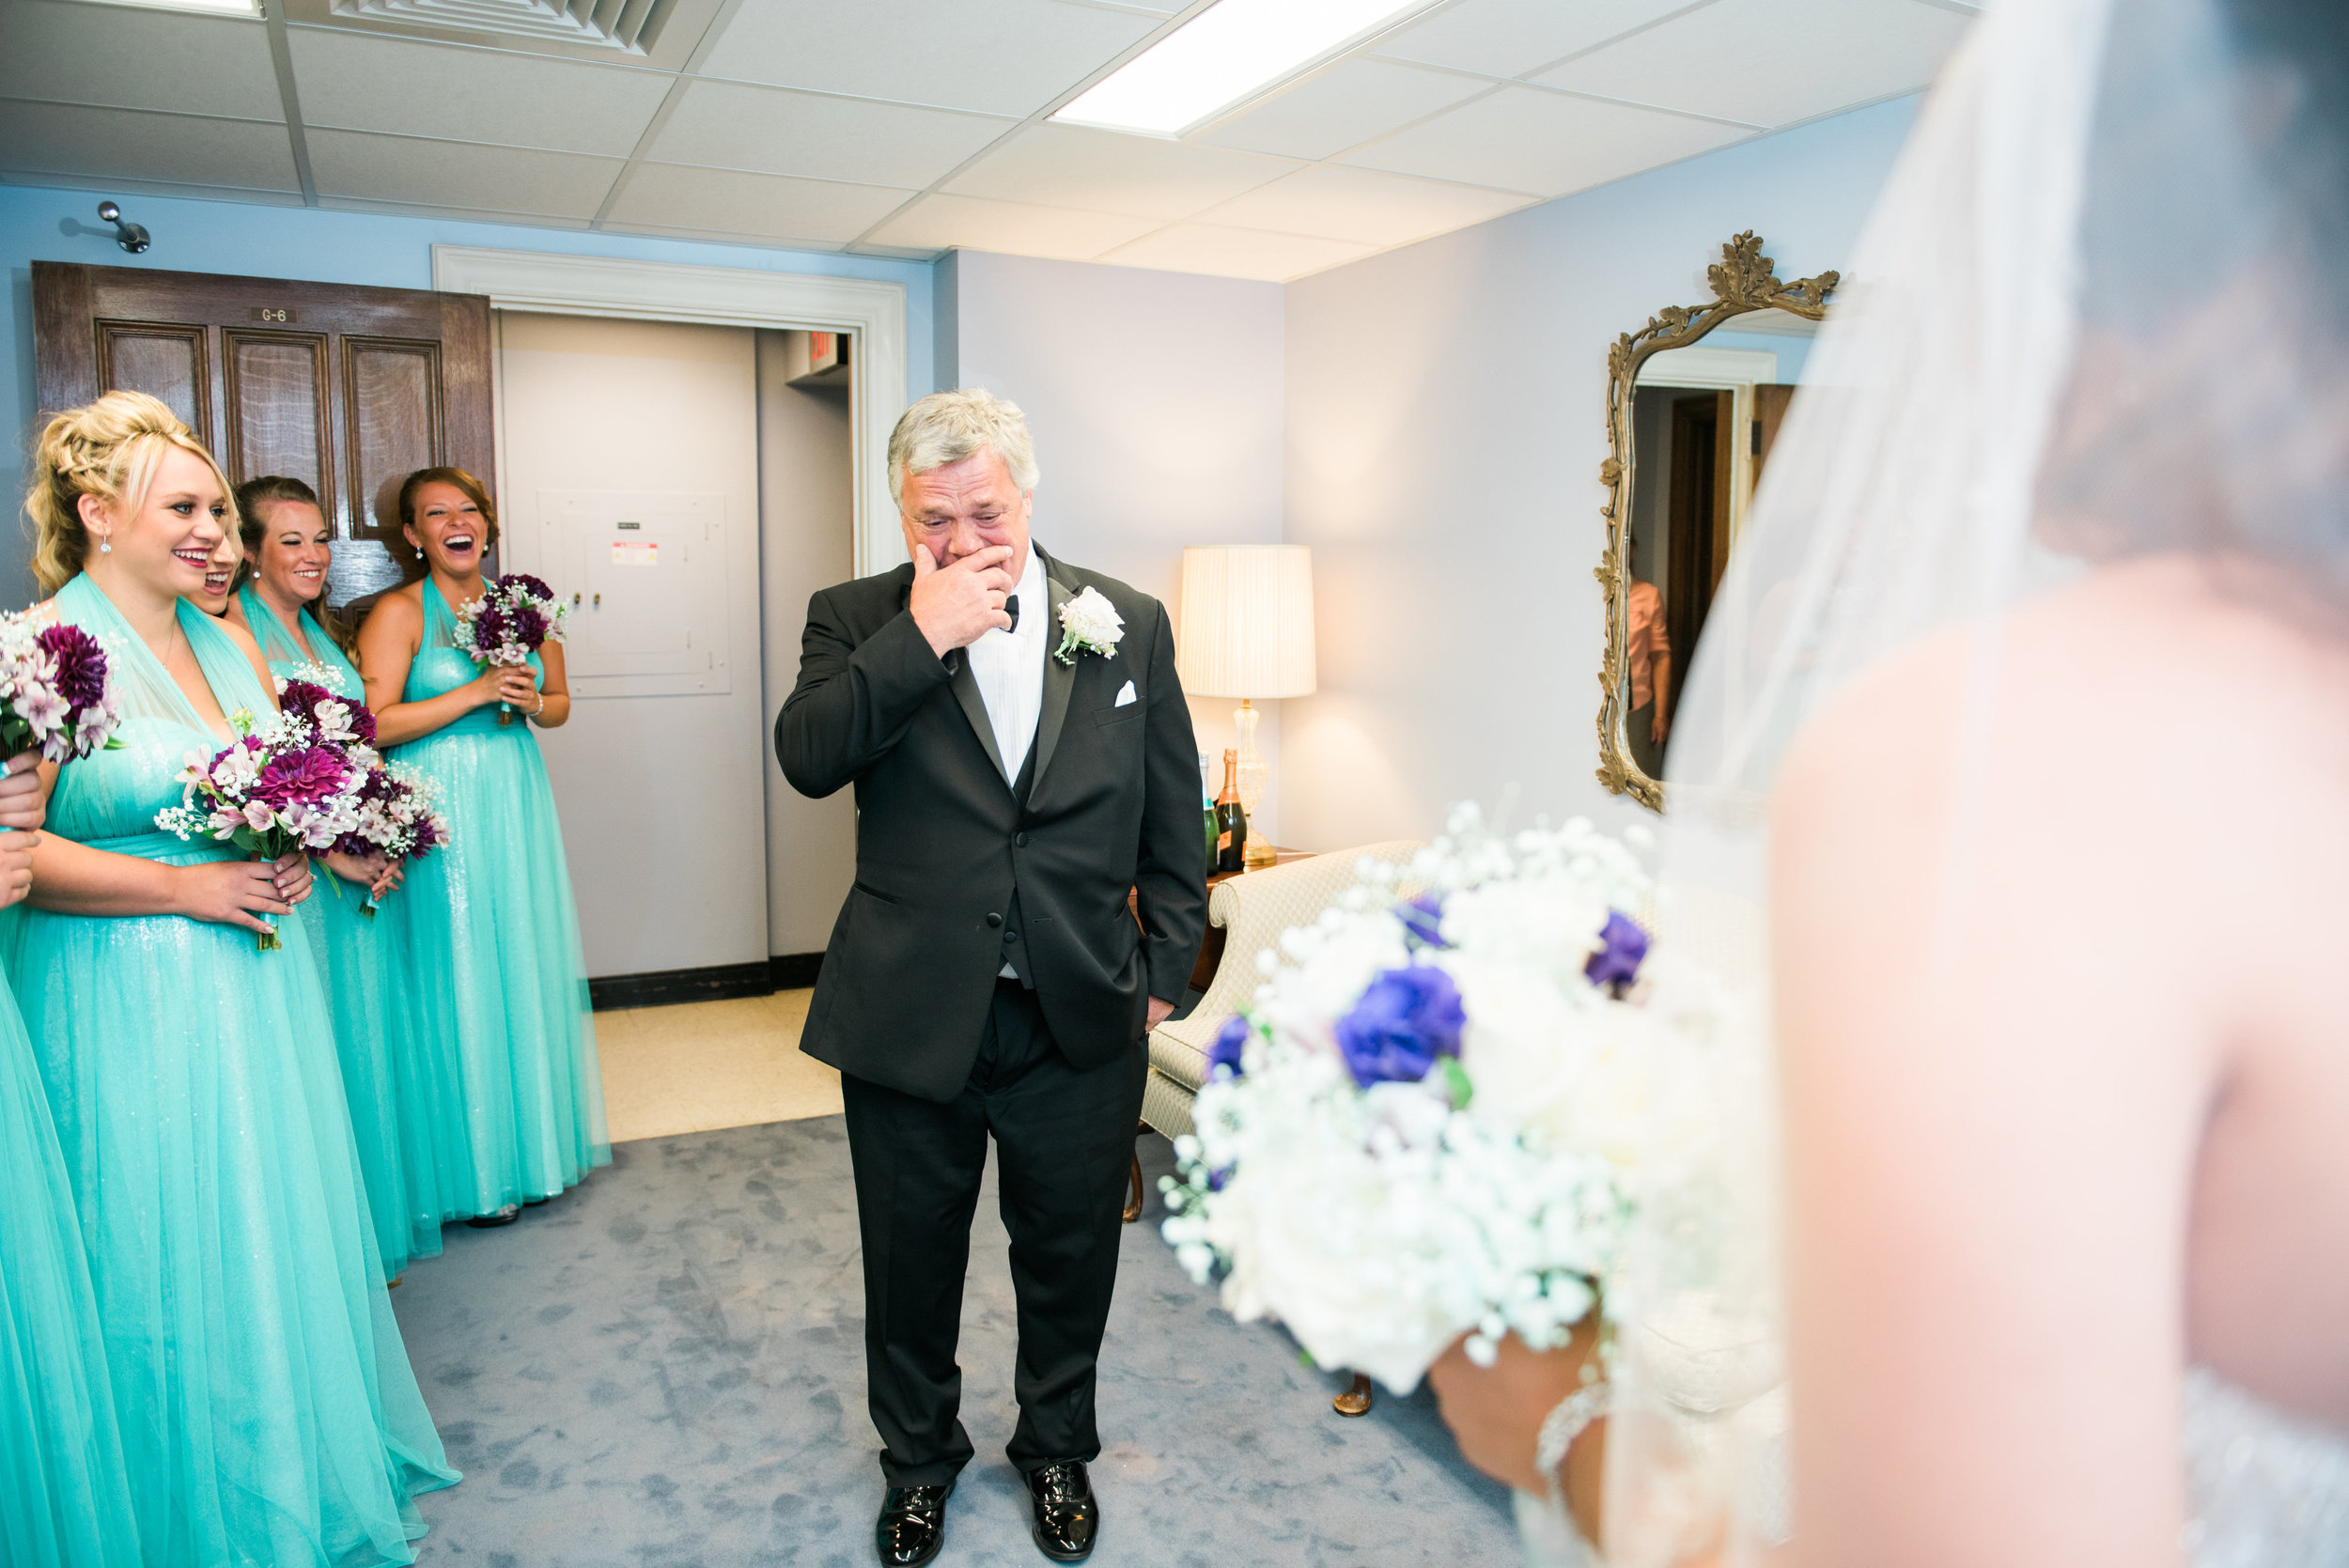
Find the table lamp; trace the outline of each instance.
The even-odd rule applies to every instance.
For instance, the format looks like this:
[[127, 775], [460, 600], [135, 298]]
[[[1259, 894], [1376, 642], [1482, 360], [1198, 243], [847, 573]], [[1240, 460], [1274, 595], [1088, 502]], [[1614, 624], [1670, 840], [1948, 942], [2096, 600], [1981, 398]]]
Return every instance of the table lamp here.
[[[1237, 782], [1241, 803], [1252, 823], [1269, 783], [1268, 765], [1256, 746], [1256, 696], [1269, 700], [1311, 694], [1316, 688], [1310, 549], [1302, 545], [1189, 546], [1184, 551], [1177, 641], [1178, 670], [1187, 696], [1239, 698], [1235, 719], [1238, 750]], [[1251, 867], [1273, 864], [1276, 857], [1270, 842], [1251, 830], [1246, 861]]]

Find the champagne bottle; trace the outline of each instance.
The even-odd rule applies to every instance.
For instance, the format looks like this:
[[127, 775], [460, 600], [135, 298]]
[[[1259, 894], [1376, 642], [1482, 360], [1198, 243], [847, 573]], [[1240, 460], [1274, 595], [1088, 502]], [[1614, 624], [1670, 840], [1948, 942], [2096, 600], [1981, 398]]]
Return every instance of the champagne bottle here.
[[1213, 788], [1209, 772], [1209, 755], [1204, 753], [1196, 754], [1202, 788], [1202, 804], [1204, 837], [1204, 862], [1206, 872], [1213, 873], [1217, 865], [1219, 827]]
[[1218, 829], [1216, 868], [1220, 872], [1239, 872], [1244, 870], [1248, 825], [1239, 799], [1237, 782], [1237, 749], [1227, 749], [1224, 753], [1224, 783], [1216, 802]]

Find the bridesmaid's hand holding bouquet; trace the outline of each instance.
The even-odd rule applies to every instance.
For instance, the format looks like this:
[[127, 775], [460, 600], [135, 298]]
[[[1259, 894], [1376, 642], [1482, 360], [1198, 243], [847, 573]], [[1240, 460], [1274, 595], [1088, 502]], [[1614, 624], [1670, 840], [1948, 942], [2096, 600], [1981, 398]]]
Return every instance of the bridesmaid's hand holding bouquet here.
[[398, 886], [405, 864], [448, 843], [450, 825], [437, 810], [437, 788], [427, 775], [405, 766], [388, 765], [373, 768], [362, 787], [358, 823], [337, 842], [337, 849], [374, 870], [368, 899], [362, 912], [372, 918], [382, 893]]
[[[547, 641], [563, 642], [563, 624], [568, 610], [543, 581], [525, 573], [508, 573], [488, 586], [481, 599], [469, 600], [456, 611], [456, 644], [482, 667], [521, 668]], [[512, 723], [512, 704], [501, 700], [499, 723]]]
[[[288, 706], [259, 720], [242, 709], [229, 718], [238, 737], [207, 761], [199, 752], [187, 753], [181, 806], [163, 808], [154, 818], [159, 828], [191, 841], [199, 833], [271, 861], [328, 850], [357, 823], [367, 768], [354, 759], [354, 749], [372, 758], [350, 713], [366, 710], [303, 682], [288, 686]], [[276, 929], [265, 920], [257, 943], [266, 953], [282, 945]]]

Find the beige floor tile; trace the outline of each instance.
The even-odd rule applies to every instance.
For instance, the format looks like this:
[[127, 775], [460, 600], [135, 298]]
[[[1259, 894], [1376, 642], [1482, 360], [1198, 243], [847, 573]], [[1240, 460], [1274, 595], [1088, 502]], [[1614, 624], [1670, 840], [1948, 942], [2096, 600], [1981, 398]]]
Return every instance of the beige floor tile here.
[[599, 1013], [596, 1021], [611, 1139], [614, 1142], [841, 1113], [842, 1102], [838, 1072], [799, 1052], [798, 1046], [812, 990], [797, 989], [762, 997]]

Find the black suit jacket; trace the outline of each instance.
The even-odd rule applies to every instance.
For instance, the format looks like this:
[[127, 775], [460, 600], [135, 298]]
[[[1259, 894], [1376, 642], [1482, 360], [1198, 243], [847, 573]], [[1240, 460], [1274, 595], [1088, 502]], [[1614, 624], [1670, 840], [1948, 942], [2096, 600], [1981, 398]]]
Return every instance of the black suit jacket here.
[[[963, 649], [938, 659], [908, 613], [912, 566], [822, 590], [810, 601], [798, 681], [775, 723], [775, 748], [786, 777], [801, 793], [820, 799], [852, 783], [859, 809], [857, 878], [832, 931], [802, 1037], [803, 1050], [850, 1075], [938, 1102], [952, 1099], [968, 1080], [1011, 928], [1020, 962], [1063, 1053], [1080, 1069], [1140, 1049], [1149, 995], [1180, 1004], [1204, 935], [1206, 900], [1196, 742], [1175, 669], [1174, 637], [1162, 604], [1117, 581], [1056, 562], [1038, 550], [1051, 602], [1021, 611], [1048, 615], [1048, 650], [1059, 644], [1059, 606], [1090, 586], [1108, 598], [1125, 622], [1114, 659], [1078, 649], [1067, 665], [1048, 652], [1026, 799], [1016, 799], [989, 723]], [[1128, 908], [1128, 889], [1138, 891], [1139, 925]], [[1128, 680], [1136, 700], [1115, 705]]]

